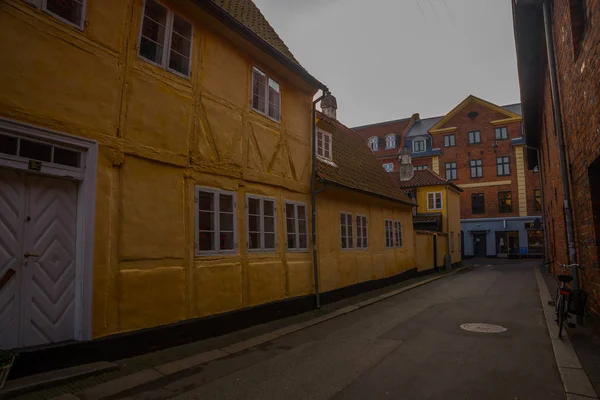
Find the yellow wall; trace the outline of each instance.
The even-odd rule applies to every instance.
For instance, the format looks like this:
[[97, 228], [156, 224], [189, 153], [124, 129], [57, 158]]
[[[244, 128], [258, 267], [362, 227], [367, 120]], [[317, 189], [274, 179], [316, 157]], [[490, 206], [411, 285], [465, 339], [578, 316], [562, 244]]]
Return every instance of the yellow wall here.
[[[191, 79], [182, 78], [146, 62], [136, 55], [143, 0], [116, 0], [88, 1], [85, 30], [79, 31], [19, 0], [0, 1], [0, 54], [4, 55], [0, 75], [0, 116], [99, 141], [94, 261], [93, 337], [219, 313], [312, 292], [311, 253], [288, 253], [284, 250], [283, 199], [309, 202], [310, 170], [311, 102], [315, 90], [287, 80], [290, 74], [247, 42], [243, 50], [223, 36], [234, 37], [189, 0], [173, 1], [179, 12], [194, 22]], [[237, 191], [238, 254], [196, 258], [195, 254], [195, 185]], [[246, 251], [245, 193], [272, 195], [277, 198], [279, 245], [276, 253], [250, 254]], [[250, 110], [251, 68], [255, 63], [280, 80], [282, 96], [282, 121], [278, 124]]]
[[432, 159], [432, 169], [436, 174], [440, 174], [439, 157], [440, 156], [433, 156]]
[[515, 146], [515, 150], [517, 171], [518, 192], [519, 206], [519, 216], [527, 216], [527, 195], [526, 184], [525, 171], [524, 150], [524, 146]]
[[433, 239], [435, 235], [431, 233], [416, 232], [415, 236], [416, 238], [416, 255], [418, 271], [422, 271], [427, 270], [434, 268], [434, 262]]
[[[389, 201], [347, 190], [329, 187], [317, 196], [317, 216], [319, 276], [321, 288], [323, 292], [365, 281], [393, 276], [416, 267], [415, 241], [412, 223], [412, 207], [395, 202]], [[356, 243], [356, 214], [366, 215], [368, 220], [368, 249], [341, 249], [340, 228], [340, 212], [353, 213], [353, 236]], [[385, 226], [383, 222], [387, 219], [402, 222], [403, 244], [401, 248], [385, 248]]]
[[[462, 260], [459, 232], [461, 232], [460, 225], [460, 194], [451, 188], [447, 188], [443, 185], [432, 186], [416, 187], [418, 205], [417, 212], [421, 214], [434, 213], [442, 213], [442, 218], [443, 224], [442, 231], [446, 233], [454, 233], [454, 251], [450, 251], [452, 263], [456, 263]], [[427, 194], [433, 192], [442, 192], [442, 210], [427, 210]], [[449, 246], [449, 242], [443, 242], [447, 243], [444, 248], [444, 254], [448, 254]]]

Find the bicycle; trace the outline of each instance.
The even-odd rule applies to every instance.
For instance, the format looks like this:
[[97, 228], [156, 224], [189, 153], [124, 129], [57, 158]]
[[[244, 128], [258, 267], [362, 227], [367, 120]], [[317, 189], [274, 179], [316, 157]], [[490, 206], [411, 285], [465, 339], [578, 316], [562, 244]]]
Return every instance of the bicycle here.
[[[567, 268], [571, 268], [574, 267], [584, 269], [578, 264], [564, 264], [556, 263], [562, 267], [565, 274], [560, 274], [556, 277], [561, 283], [557, 291], [557, 298], [555, 304], [555, 311], [557, 319], [556, 320], [559, 326], [559, 330], [558, 337], [562, 339], [562, 334], [565, 321], [570, 318], [569, 311], [569, 301], [573, 290], [566, 285], [573, 280], [572, 276], [566, 274]], [[572, 328], [576, 325], [567, 321], [567, 326]]]

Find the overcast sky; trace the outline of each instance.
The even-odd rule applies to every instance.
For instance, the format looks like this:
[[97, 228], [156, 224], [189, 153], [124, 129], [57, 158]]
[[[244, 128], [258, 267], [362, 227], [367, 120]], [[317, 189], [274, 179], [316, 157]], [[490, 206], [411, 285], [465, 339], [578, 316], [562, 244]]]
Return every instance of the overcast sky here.
[[500, 105], [520, 102], [519, 97], [510, 0], [254, 0], [269, 21], [304, 67], [313, 75], [328, 86], [338, 101], [338, 118], [349, 127], [407, 117], [418, 111], [422, 117], [444, 115], [471, 93]]

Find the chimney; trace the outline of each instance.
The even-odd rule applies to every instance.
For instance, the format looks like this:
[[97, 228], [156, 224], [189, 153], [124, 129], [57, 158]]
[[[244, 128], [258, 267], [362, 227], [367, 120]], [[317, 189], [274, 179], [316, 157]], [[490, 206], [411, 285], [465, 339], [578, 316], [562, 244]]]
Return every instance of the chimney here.
[[411, 161], [411, 154], [409, 148], [404, 148], [399, 156], [399, 172], [401, 181], [406, 181], [411, 180], [414, 176], [414, 168]]
[[329, 94], [321, 100], [321, 108], [323, 113], [327, 116], [335, 120], [337, 119], [336, 115], [337, 105], [337, 101], [336, 99], [333, 95]]
[[420, 121], [420, 114], [418, 113], [414, 113], [411, 118], [416, 122], [416, 121]]

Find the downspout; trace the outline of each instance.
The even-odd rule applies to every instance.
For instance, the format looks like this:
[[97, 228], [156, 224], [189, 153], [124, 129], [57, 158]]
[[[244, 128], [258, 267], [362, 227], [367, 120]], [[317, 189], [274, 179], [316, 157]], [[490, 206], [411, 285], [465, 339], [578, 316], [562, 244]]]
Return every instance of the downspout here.
[[[558, 140], [560, 168], [562, 185], [567, 239], [569, 264], [577, 264], [577, 256], [574, 241], [574, 232], [571, 202], [569, 179], [563, 128], [562, 114], [560, 102], [556, 61], [553, 44], [554, 42], [553, 37], [551, 15], [549, 0], [543, 1], [543, 13], [546, 43], [551, 86], [555, 126]], [[577, 267], [572, 267], [571, 272], [573, 279], [573, 289], [577, 291], [580, 287]]]
[[316, 197], [317, 193], [316, 182], [316, 135], [317, 131], [316, 120], [316, 106], [329, 92], [322, 88], [322, 94], [320, 97], [313, 101], [312, 110], [312, 155], [311, 178], [311, 232], [313, 248], [313, 268], [316, 304], [316, 308], [320, 309], [320, 299], [319, 285], [318, 264], [317, 250], [316, 237]]

